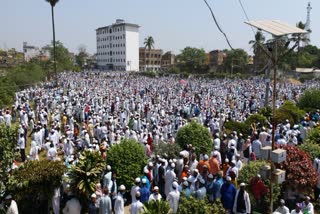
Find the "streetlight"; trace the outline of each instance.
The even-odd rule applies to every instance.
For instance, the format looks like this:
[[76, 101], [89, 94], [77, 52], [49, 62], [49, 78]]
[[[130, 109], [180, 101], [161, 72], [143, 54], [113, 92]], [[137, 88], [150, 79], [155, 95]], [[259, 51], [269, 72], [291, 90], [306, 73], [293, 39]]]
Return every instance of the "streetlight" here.
[[[307, 34], [308, 32], [299, 28], [290, 26], [286, 24], [279, 21], [249, 21], [245, 23], [260, 30], [264, 31], [270, 34], [274, 37], [274, 42], [275, 46], [271, 53], [265, 47], [259, 43], [258, 44], [270, 59], [274, 70], [273, 77], [274, 80], [273, 85], [273, 91], [272, 96], [273, 94], [272, 105], [272, 152], [275, 148], [275, 128], [276, 124], [275, 117], [276, 104], [275, 106], [276, 96], [276, 87], [277, 67], [279, 59], [278, 50], [278, 44], [281, 38], [288, 35], [295, 34]], [[271, 170], [270, 177], [271, 175], [270, 184], [270, 212], [273, 212], [273, 174], [275, 167], [273, 161], [271, 161]], [[289, 46], [289, 43], [286, 43], [285, 46]]]

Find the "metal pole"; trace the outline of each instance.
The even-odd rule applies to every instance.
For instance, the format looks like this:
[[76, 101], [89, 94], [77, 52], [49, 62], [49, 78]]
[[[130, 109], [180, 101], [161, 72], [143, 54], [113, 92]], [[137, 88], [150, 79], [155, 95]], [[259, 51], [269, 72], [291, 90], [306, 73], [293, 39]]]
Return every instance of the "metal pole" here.
[[[276, 104], [275, 106], [276, 98], [276, 89], [277, 65], [277, 60], [278, 62], [277, 55], [277, 48], [278, 38], [275, 38], [275, 49], [273, 63], [274, 69], [273, 80], [273, 90], [272, 109], [272, 151], [275, 149], [275, 134], [276, 122], [275, 118]], [[273, 173], [275, 169], [274, 163], [273, 163], [271, 159], [271, 164], [270, 183], [270, 212], [273, 212]]]
[[269, 105], [269, 99], [270, 83], [270, 74], [271, 64], [269, 61], [268, 66], [266, 72], [266, 80], [265, 78], [266, 84], [265, 99], [264, 107], [268, 107]]

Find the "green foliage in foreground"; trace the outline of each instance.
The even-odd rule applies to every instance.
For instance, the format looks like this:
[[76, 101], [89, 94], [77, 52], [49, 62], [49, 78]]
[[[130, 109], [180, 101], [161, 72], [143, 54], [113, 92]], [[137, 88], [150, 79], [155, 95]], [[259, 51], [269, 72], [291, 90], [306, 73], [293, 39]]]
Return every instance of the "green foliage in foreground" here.
[[170, 206], [168, 202], [163, 200], [158, 200], [156, 201], [152, 200], [145, 204], [144, 207], [143, 214], [168, 214], [170, 209]]
[[70, 184], [71, 189], [74, 190], [77, 195], [89, 198], [90, 194], [96, 191], [95, 190], [96, 184], [99, 183], [102, 173], [105, 168], [106, 164], [99, 152], [93, 152], [86, 150], [88, 151], [84, 151], [80, 154], [79, 161], [68, 170], [68, 176], [67, 180]]
[[301, 108], [307, 111], [310, 111], [318, 109], [320, 105], [320, 90], [312, 89], [305, 91], [301, 97], [300, 98], [297, 105]]
[[117, 184], [120, 185], [124, 184], [127, 189], [131, 188], [134, 184], [134, 179], [141, 176], [142, 170], [146, 163], [146, 157], [144, 149], [141, 144], [134, 140], [128, 139], [123, 139], [120, 144], [113, 145], [110, 149], [107, 154], [107, 162], [112, 168], [117, 170]]
[[19, 205], [19, 211], [23, 213], [27, 210], [38, 210], [42, 201], [50, 200], [53, 195], [55, 188], [58, 188], [61, 184], [62, 180], [62, 176], [65, 171], [65, 167], [63, 162], [57, 161], [42, 160], [40, 161], [29, 161], [23, 164], [17, 169], [13, 170], [12, 174], [9, 179], [8, 186], [8, 192], [12, 194], [17, 201]]
[[183, 196], [181, 196], [180, 199], [179, 206], [177, 214], [191, 214], [189, 213], [200, 214], [219, 213], [225, 213], [225, 210], [222, 205], [220, 201], [217, 201], [212, 204], [209, 203], [208, 200], [199, 200], [195, 198], [192, 197], [186, 198]]
[[6, 191], [8, 179], [9, 177], [9, 169], [11, 169], [12, 164], [14, 160], [15, 154], [14, 149], [15, 151], [17, 141], [18, 131], [18, 127], [16, 126], [8, 127], [1, 123], [0, 128], [0, 193], [2, 193]]
[[212, 148], [212, 139], [208, 130], [208, 129], [201, 125], [195, 121], [192, 121], [191, 123], [183, 127], [178, 131], [176, 139], [176, 143], [180, 145], [182, 149], [186, 148], [187, 145], [192, 144], [193, 148], [194, 146], [197, 154], [209, 152]]

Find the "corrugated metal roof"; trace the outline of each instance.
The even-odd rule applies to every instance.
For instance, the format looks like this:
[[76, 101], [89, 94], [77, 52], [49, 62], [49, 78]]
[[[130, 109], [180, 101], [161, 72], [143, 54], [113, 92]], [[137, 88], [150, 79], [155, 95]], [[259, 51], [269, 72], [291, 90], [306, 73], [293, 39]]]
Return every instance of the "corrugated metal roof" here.
[[267, 32], [273, 35], [274, 36], [282, 36], [290, 34], [304, 34], [308, 33], [308, 32], [299, 28], [291, 26], [285, 23], [278, 21], [270, 20], [266, 20], [268, 21], [246, 21], [245, 23], [259, 29], [260, 30]]

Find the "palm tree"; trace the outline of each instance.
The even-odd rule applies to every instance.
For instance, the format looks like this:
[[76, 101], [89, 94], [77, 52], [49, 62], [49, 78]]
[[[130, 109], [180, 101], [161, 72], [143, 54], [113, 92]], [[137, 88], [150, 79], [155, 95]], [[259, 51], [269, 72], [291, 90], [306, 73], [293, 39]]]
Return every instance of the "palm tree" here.
[[260, 45], [264, 44], [265, 38], [261, 31], [257, 31], [257, 33], [255, 35], [255, 40], [253, 40], [249, 41], [249, 44], [252, 45], [253, 51], [255, 56], [254, 57], [254, 69], [256, 70], [257, 63], [257, 59], [259, 58], [262, 53], [262, 51]]
[[95, 186], [99, 181], [102, 173], [105, 168], [106, 163], [101, 156], [99, 152], [84, 151], [80, 154], [79, 161], [68, 170], [68, 175], [67, 180], [70, 184], [71, 189], [80, 197], [88, 198], [90, 194], [92, 194], [95, 190]]
[[[310, 42], [310, 39], [305, 36], [305, 34], [292, 34], [292, 38], [291, 40], [296, 43], [298, 51], [298, 53], [300, 52], [301, 48], [301, 43], [306, 43]], [[301, 21], [299, 21], [296, 25], [296, 27], [301, 29], [304, 30], [305, 30], [306, 25]]]
[[54, 14], [54, 9], [55, 5], [60, 1], [58, 0], [44, 0], [47, 2], [51, 5], [52, 24], [53, 34], [53, 53], [54, 61], [53, 59], [54, 63], [54, 69], [56, 85], [58, 84], [57, 70], [56, 67], [56, 54], [55, 37], [55, 31]]
[[[149, 55], [150, 63], [151, 65], [151, 49], [154, 48], [154, 43], [155, 43], [153, 38], [152, 36], [148, 36], [144, 41], [145, 49], [148, 49], [149, 51]], [[146, 63], [146, 56], [145, 59], [145, 66], [147, 66]], [[145, 52], [146, 54], [146, 51]]]

